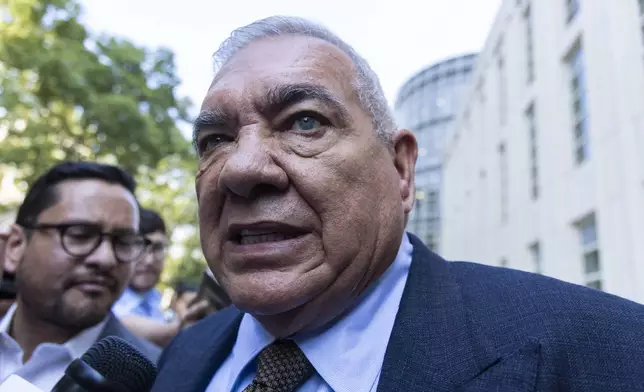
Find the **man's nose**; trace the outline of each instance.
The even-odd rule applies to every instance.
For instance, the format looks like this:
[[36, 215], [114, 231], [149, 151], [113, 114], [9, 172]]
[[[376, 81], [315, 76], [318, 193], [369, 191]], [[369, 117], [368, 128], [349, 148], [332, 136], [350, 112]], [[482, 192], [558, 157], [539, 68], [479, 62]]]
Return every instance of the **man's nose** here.
[[151, 251], [150, 251], [146, 249], [138, 262], [139, 264], [144, 265], [150, 265], [154, 264], [155, 261], [154, 256]]
[[257, 130], [240, 130], [236, 146], [233, 151], [229, 153], [221, 171], [219, 179], [219, 189], [229, 192], [244, 198], [253, 198], [259, 189], [269, 187], [282, 191], [288, 189], [289, 181], [287, 174], [274, 160], [270, 151], [276, 147], [277, 140], [263, 134]]
[[119, 262], [117, 259], [110, 240], [108, 237], [104, 237], [99, 245], [90, 255], [85, 258], [85, 264], [94, 265], [102, 269], [109, 269], [115, 267]]

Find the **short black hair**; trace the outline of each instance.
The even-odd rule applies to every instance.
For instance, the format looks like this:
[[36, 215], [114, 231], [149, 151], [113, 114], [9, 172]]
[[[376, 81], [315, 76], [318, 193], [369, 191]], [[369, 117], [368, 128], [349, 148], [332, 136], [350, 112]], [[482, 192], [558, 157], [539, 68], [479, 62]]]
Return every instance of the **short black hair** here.
[[93, 162], [63, 162], [51, 168], [37, 179], [30, 187], [23, 202], [19, 208], [16, 218], [16, 224], [25, 227], [33, 226], [42, 212], [57, 203], [60, 196], [56, 186], [65, 181], [90, 179], [101, 180], [108, 183], [121, 185], [134, 195], [136, 188], [136, 183], [133, 177], [124, 170], [117, 166]]
[[143, 235], [145, 235], [156, 232], [161, 232], [166, 234], [166, 227], [163, 218], [156, 212], [152, 210], [141, 207], [140, 210], [140, 221], [139, 232]]

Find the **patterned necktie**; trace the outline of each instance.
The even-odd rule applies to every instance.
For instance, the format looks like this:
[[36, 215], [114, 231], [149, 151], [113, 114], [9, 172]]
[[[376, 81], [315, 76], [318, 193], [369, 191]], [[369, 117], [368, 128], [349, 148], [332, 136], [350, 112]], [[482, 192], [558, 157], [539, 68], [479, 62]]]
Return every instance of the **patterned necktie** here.
[[313, 375], [314, 371], [313, 367], [296, 343], [290, 340], [279, 340], [266, 347], [258, 356], [258, 363], [256, 375], [251, 384], [245, 388], [243, 392], [293, 392], [309, 378]]

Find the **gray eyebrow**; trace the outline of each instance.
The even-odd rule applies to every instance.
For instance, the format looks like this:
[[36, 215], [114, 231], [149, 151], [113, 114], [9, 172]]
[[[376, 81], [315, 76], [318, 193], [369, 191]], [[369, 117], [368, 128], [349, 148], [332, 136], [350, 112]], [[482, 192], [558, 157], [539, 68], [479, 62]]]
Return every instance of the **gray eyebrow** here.
[[[275, 86], [269, 89], [265, 96], [255, 102], [255, 107], [264, 115], [269, 116], [280, 112], [288, 107], [301, 102], [310, 101], [318, 101], [329, 107], [343, 124], [349, 124], [351, 117], [344, 105], [332, 92], [325, 87], [313, 84], [304, 84], [283, 84]], [[218, 108], [210, 108], [201, 111], [193, 124], [193, 145], [197, 150], [197, 141], [199, 133], [202, 129], [225, 128], [229, 128], [234, 127], [235, 119], [226, 112]]]
[[339, 116], [341, 121], [348, 123], [350, 118], [349, 114], [344, 105], [337, 96], [325, 87], [319, 85], [302, 83], [300, 84], [282, 84], [270, 88], [265, 97], [260, 101], [256, 102], [256, 107], [263, 113], [278, 113], [288, 107], [304, 101], [319, 101], [330, 108]]
[[205, 128], [219, 128], [230, 127], [234, 123], [234, 119], [224, 111], [219, 109], [212, 108], [210, 109], [206, 109], [201, 111], [193, 123], [193, 129], [192, 142], [196, 149], [197, 145], [198, 133]]

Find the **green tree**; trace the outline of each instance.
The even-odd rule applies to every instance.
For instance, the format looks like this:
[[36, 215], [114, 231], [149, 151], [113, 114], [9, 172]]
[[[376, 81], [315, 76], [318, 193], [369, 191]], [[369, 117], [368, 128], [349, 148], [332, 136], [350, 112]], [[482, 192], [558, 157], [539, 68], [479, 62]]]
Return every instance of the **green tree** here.
[[[181, 275], [194, 279], [203, 271], [204, 263], [200, 253], [196, 228], [196, 199], [194, 195], [194, 176], [195, 158], [189, 143], [180, 133], [177, 124], [187, 120], [190, 101], [178, 97], [176, 90], [180, 82], [175, 69], [173, 54], [170, 50], [140, 47], [125, 39], [102, 34], [94, 35], [79, 21], [83, 9], [77, 0], [0, 0], [0, 182], [5, 172], [12, 171], [16, 176], [18, 186], [22, 190], [46, 169], [63, 160], [87, 160], [118, 164], [136, 176], [140, 186], [139, 197], [143, 204], [161, 213], [180, 238], [177, 245], [183, 249], [182, 256], [170, 260], [165, 278], [169, 283]], [[0, 200], [0, 211], [15, 207]]]
[[178, 132], [177, 123], [187, 119], [188, 100], [178, 99], [175, 91], [180, 82], [176, 74], [172, 52], [166, 49], [151, 50], [138, 47], [126, 40], [104, 35], [94, 37], [79, 21], [81, 7], [76, 0], [0, 0], [2, 19], [0, 23], [0, 133], [0, 156], [4, 165], [9, 165], [18, 171], [19, 178], [28, 182], [53, 164], [62, 160], [94, 160], [117, 163], [136, 175], [144, 167], [155, 168], [161, 159], [174, 154], [187, 158], [191, 155], [188, 141]]
[[174, 156], [161, 160], [158, 167], [152, 170], [143, 170], [139, 177], [139, 191], [138, 198], [143, 206], [157, 211], [161, 214], [169, 229], [173, 231], [172, 248], [166, 264], [162, 278], [162, 284], [171, 286], [179, 279], [184, 279], [198, 284], [206, 265], [205, 260], [203, 256], [196, 224], [198, 217], [194, 182], [196, 166], [193, 162]]

